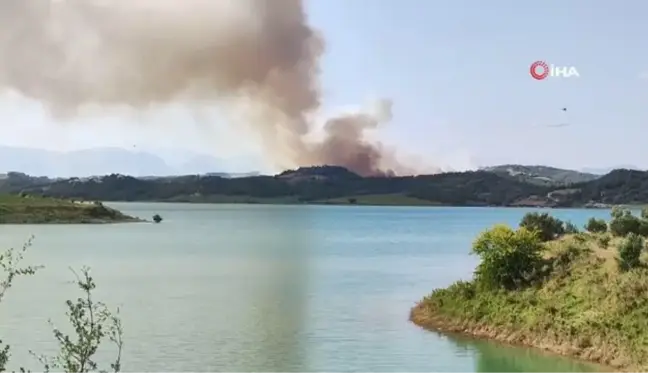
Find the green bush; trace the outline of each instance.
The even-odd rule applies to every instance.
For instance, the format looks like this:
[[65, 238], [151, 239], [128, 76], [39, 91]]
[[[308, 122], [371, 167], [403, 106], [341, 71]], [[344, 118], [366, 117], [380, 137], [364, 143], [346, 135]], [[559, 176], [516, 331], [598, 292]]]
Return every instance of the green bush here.
[[641, 218], [647, 220], [648, 220], [648, 208], [643, 208], [641, 212]]
[[605, 220], [601, 219], [597, 219], [592, 217], [588, 221], [585, 226], [585, 230], [591, 233], [603, 233], [607, 232], [608, 226]]
[[565, 234], [575, 234], [580, 233], [580, 232], [576, 225], [575, 225], [571, 222], [569, 221], [565, 223], [564, 230]]
[[564, 234], [565, 234], [565, 227], [562, 221], [553, 217], [547, 213], [528, 213], [522, 218], [519, 227], [538, 232], [538, 237], [543, 241], [550, 241]]
[[645, 244], [644, 238], [634, 233], [629, 233], [618, 248], [619, 251], [617, 260], [620, 269], [625, 271], [637, 267], [641, 264], [640, 260], [640, 256]]
[[599, 245], [604, 249], [607, 249], [609, 245], [611, 240], [611, 236], [608, 234], [606, 234], [599, 237], [598, 240]]
[[616, 207], [611, 212], [612, 219], [609, 225], [610, 231], [614, 236], [624, 237], [631, 233], [643, 236], [648, 236], [648, 220], [636, 216], [628, 209]]
[[532, 282], [542, 258], [543, 247], [536, 231], [532, 231], [522, 227], [516, 231], [504, 225], [498, 225], [484, 232], [474, 241], [472, 251], [482, 259], [475, 272], [475, 280], [481, 285], [492, 288], [498, 288], [513, 289], [525, 286]]

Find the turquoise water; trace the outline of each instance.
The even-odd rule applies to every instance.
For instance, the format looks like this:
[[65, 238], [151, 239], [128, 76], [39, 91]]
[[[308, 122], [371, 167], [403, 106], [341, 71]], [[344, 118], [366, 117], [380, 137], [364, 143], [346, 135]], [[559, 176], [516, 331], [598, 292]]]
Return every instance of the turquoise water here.
[[[165, 220], [160, 224], [81, 225], [64, 226], [0, 226], [0, 246], [19, 246], [31, 233], [37, 237], [26, 258], [30, 263], [46, 265], [45, 270], [30, 278], [20, 278], [0, 307], [0, 336], [12, 345], [13, 357], [11, 368], [21, 365], [33, 369], [41, 369], [29, 355], [30, 348], [39, 354], [55, 352], [47, 319], [64, 326], [65, 299], [76, 296], [69, 267], [89, 265], [98, 284], [97, 297], [121, 308], [126, 340], [123, 365], [125, 371], [543, 371], [592, 371], [592, 366], [530, 350], [449, 337], [419, 329], [407, 321], [410, 307], [433, 289], [471, 276], [477, 259], [468, 254], [474, 235], [496, 223], [516, 224], [528, 209], [470, 208], [207, 205], [126, 203], [112, 205], [127, 213], [147, 218], [158, 212]], [[608, 210], [550, 210], [553, 215], [581, 225], [591, 216], [608, 217]], [[107, 358], [112, 351], [106, 350], [101, 358]]]

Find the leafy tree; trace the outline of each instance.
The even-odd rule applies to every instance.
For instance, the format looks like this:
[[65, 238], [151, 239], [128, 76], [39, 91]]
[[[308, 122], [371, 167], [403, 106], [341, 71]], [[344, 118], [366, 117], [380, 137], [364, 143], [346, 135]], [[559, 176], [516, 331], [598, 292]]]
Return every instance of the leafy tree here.
[[536, 231], [532, 231], [526, 228], [521, 228], [515, 231], [505, 225], [498, 225], [484, 232], [474, 241], [472, 251], [482, 259], [475, 272], [475, 279], [482, 285], [489, 287], [499, 287], [509, 289], [519, 288], [528, 284], [532, 281], [538, 267], [541, 262], [543, 247]]
[[538, 232], [538, 237], [543, 241], [550, 241], [564, 234], [565, 234], [565, 227], [562, 221], [553, 217], [547, 213], [541, 213], [543, 214], [537, 213], [528, 213], [522, 218], [519, 227]]
[[[77, 276], [76, 283], [83, 292], [85, 297], [78, 298], [75, 302], [68, 300], [68, 318], [75, 333], [74, 337], [66, 335], [58, 329], [54, 328], [54, 335], [60, 346], [60, 352], [56, 357], [50, 358], [43, 355], [39, 356], [30, 351], [43, 365], [44, 371], [48, 373], [51, 369], [73, 373], [85, 373], [93, 371], [98, 368], [93, 358], [105, 336], [117, 346], [117, 355], [110, 367], [113, 372], [119, 372], [121, 368], [121, 358], [123, 343], [123, 331], [121, 321], [117, 313], [112, 314], [103, 303], [93, 300], [92, 293], [96, 286], [89, 273], [89, 269], [84, 267], [81, 271], [81, 276]], [[5, 274], [0, 284], [0, 301], [4, 300], [5, 293], [12, 285], [16, 277], [35, 274], [43, 266], [21, 266], [20, 264], [26, 251], [32, 244], [33, 236], [19, 250], [9, 249], [0, 255], [0, 266]], [[3, 345], [0, 340], [0, 373], [5, 371], [10, 358], [10, 345]], [[30, 372], [24, 368], [20, 368], [20, 372]]]
[[634, 233], [629, 233], [620, 246], [619, 249], [617, 261], [620, 269], [625, 271], [637, 267], [641, 264], [640, 260], [640, 256], [645, 244], [644, 238]]
[[592, 217], [588, 221], [585, 226], [585, 230], [586, 230], [591, 233], [603, 233], [607, 231], [608, 227], [608, 226], [605, 220]]

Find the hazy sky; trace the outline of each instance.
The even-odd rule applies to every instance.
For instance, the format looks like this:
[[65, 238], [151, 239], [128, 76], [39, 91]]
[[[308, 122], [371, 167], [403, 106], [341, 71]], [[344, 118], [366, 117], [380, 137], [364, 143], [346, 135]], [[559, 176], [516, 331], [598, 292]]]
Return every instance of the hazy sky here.
[[[603, 167], [629, 163], [648, 169], [648, 154], [646, 120], [648, 116], [648, 73], [648, 57], [644, 40], [648, 32], [648, 4], [640, 1], [574, 0], [547, 0], [532, 2], [509, 0], [474, 1], [388, 0], [309, 0], [308, 5], [311, 22], [322, 31], [327, 41], [327, 50], [322, 67], [326, 110], [364, 104], [373, 97], [388, 97], [394, 100], [394, 120], [379, 131], [377, 137], [409, 156], [416, 156], [431, 164], [458, 168], [497, 163], [546, 164], [565, 167]], [[192, 113], [182, 108], [170, 108], [137, 116], [123, 113], [80, 118], [71, 123], [56, 123], [35, 103], [9, 94], [0, 97], [0, 122], [4, 126], [0, 144], [64, 150], [103, 146], [149, 149], [164, 147], [186, 148], [222, 157], [260, 156], [255, 145], [210, 112]], [[535, 60], [544, 60], [555, 65], [576, 67], [581, 77], [562, 78], [555, 77], [539, 82], [530, 77], [529, 66]], [[555, 127], [566, 122], [569, 126]]]

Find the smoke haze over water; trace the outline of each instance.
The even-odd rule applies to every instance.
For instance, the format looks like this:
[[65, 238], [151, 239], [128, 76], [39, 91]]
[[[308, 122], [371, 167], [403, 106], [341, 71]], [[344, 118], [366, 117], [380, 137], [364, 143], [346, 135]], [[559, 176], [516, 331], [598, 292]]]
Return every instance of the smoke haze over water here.
[[308, 24], [303, 2], [296, 0], [0, 0], [0, 89], [10, 89], [43, 103], [56, 117], [71, 117], [83, 106], [127, 106], [137, 110], [144, 110], [156, 105], [183, 101], [221, 106], [236, 123], [244, 123], [260, 137], [266, 154], [280, 167], [329, 164], [344, 166], [362, 175], [411, 173], [378, 144], [367, 141], [366, 132], [391, 119], [391, 101], [379, 101], [375, 111], [334, 117], [325, 122], [325, 138], [318, 140], [305, 139], [313, 130], [312, 117], [320, 109], [319, 63], [325, 44], [322, 36]]

